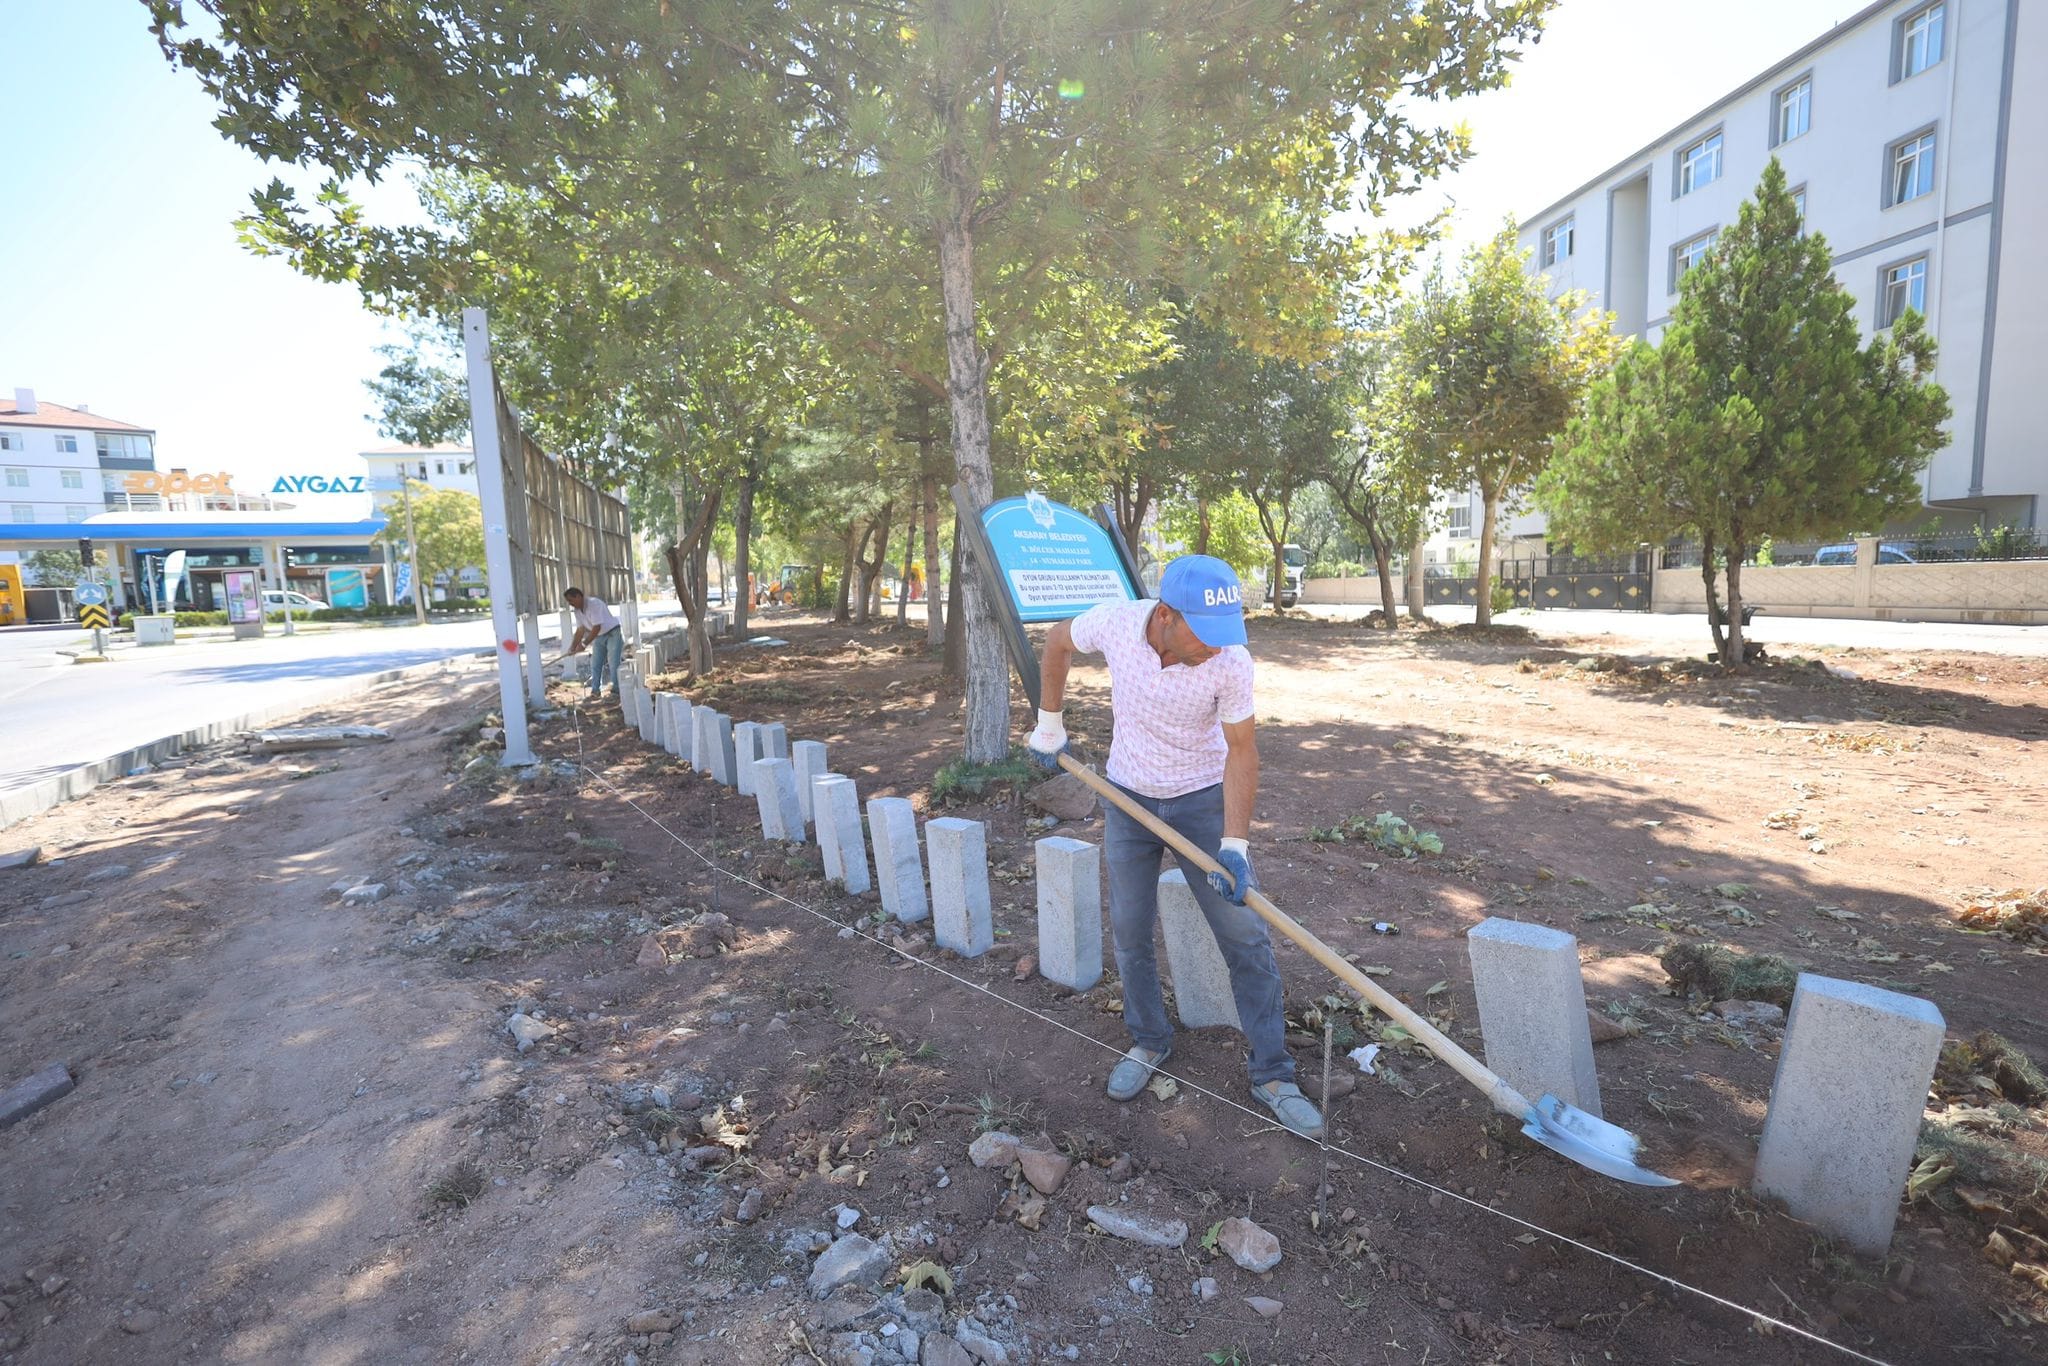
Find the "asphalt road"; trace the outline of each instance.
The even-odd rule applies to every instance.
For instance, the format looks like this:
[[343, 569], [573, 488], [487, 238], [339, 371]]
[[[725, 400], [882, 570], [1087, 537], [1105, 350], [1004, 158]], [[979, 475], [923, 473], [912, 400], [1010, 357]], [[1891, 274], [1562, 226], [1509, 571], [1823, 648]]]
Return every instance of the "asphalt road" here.
[[[493, 630], [488, 619], [438, 625], [344, 630], [287, 637], [274, 633], [253, 641], [203, 639], [150, 649], [125, 645], [112, 651], [111, 662], [79, 664], [57, 651], [76, 648], [84, 637], [74, 628], [62, 630], [12, 628], [0, 632], [0, 789], [11, 790], [176, 732], [302, 699], [311, 706], [353, 678], [493, 648]], [[543, 638], [553, 640], [555, 616], [542, 617]], [[656, 613], [642, 607], [643, 624]]]

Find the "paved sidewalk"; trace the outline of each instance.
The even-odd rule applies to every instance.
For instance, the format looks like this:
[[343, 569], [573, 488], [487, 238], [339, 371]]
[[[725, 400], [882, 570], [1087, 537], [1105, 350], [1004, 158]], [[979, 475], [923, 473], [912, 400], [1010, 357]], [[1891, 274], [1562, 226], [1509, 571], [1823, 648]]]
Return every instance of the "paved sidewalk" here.
[[[1772, 648], [1816, 647], [1978, 653], [2025, 657], [2048, 657], [2048, 626], [2014, 626], [1968, 623], [1926, 623], [1775, 616], [1760, 610], [1744, 634]], [[1712, 643], [1704, 613], [1666, 614], [1608, 611], [1539, 611], [1520, 609], [1497, 615], [1496, 623], [1526, 627], [1547, 640], [1598, 639], [1607, 651], [1706, 654]], [[1322, 617], [1356, 620], [1372, 610], [1371, 606], [1314, 604], [1295, 609]], [[1443, 623], [1471, 623], [1476, 612], [1472, 607], [1431, 607], [1429, 617]]]

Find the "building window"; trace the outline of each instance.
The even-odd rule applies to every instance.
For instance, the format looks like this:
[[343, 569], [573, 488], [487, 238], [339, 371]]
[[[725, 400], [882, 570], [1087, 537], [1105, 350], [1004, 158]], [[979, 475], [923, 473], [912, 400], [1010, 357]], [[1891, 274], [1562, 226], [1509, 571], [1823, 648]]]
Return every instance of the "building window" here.
[[446, 462], [441, 460], [434, 461], [435, 473], [438, 475], [445, 475], [446, 471]]
[[24, 438], [20, 433], [0, 432], [0, 450], [20, 451], [25, 449]]
[[459, 473], [463, 475], [470, 475], [474, 473], [475, 466], [473, 461], [461, 461], [458, 466]]
[[1809, 76], [1801, 78], [1778, 92], [1775, 98], [1775, 112], [1773, 122], [1772, 145], [1776, 146], [1796, 139], [1810, 130], [1812, 82]]
[[1718, 229], [1712, 229], [1677, 245], [1673, 250], [1670, 278], [1670, 292], [1677, 292], [1679, 282], [1687, 272], [1703, 260], [1717, 237]]
[[66, 521], [70, 523], [82, 523], [88, 514], [86, 508], [78, 506], [66, 506]]
[[1807, 192], [1806, 187], [1802, 185], [1793, 189], [1790, 194], [1800, 225], [1800, 235], [1804, 235], [1806, 229], [1807, 213]]
[[1718, 130], [1677, 153], [1676, 196], [1682, 197], [1719, 179], [1722, 173], [1723, 136]]
[[1448, 535], [1454, 538], [1468, 538], [1472, 535], [1471, 524], [1471, 508], [1469, 500], [1461, 500], [1450, 505], [1448, 511]]
[[82, 471], [75, 469], [65, 469], [60, 471], [60, 480], [62, 488], [71, 489], [82, 489], [84, 485]]
[[26, 488], [30, 486], [29, 472], [26, 468], [16, 467], [8, 467], [5, 471], [5, 483], [8, 488]]
[[1573, 257], [1575, 245], [1575, 216], [1567, 216], [1545, 230], [1542, 243], [1542, 263], [1546, 268]]
[[1923, 256], [1887, 268], [1884, 272], [1880, 327], [1891, 327], [1909, 310], [1925, 314], [1927, 258]]
[[35, 519], [35, 511], [32, 505], [22, 504], [12, 504], [12, 520], [16, 523], [33, 523]]
[[1934, 187], [1935, 163], [1935, 138], [1932, 130], [1902, 140], [1892, 145], [1887, 152], [1890, 169], [1888, 206], [1903, 203], [1931, 193]]
[[55, 439], [58, 453], [74, 454], [78, 453], [78, 442], [75, 435], [58, 435]]
[[1936, 65], [1943, 59], [1945, 43], [1945, 2], [1926, 6], [1903, 17], [1895, 28], [1895, 81], [1907, 79]]
[[143, 435], [116, 433], [95, 433], [96, 454], [103, 457], [142, 459], [152, 459], [152, 452], [150, 437]]

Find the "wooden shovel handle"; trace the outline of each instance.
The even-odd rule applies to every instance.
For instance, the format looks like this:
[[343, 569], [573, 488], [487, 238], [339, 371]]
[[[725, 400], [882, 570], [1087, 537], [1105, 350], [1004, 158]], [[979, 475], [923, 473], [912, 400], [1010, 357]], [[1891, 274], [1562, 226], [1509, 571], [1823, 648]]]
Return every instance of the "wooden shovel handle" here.
[[[1521, 1121], [1532, 1107], [1515, 1089], [1409, 1007], [1398, 1000], [1267, 899], [1259, 890], [1251, 889], [1244, 900], [1260, 916], [1402, 1027], [1473, 1086], [1481, 1090], [1501, 1112]], [[1059, 764], [1203, 870], [1229, 875], [1213, 858], [1095, 772], [1062, 751]]]

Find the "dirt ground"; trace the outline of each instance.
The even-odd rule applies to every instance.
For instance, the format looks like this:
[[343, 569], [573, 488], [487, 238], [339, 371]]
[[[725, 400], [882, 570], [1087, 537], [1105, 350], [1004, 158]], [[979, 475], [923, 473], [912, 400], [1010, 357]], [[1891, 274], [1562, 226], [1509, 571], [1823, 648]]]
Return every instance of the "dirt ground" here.
[[[1253, 856], [1272, 899], [1479, 1052], [1464, 933], [1489, 914], [1556, 925], [1579, 936], [1590, 1004], [1616, 1037], [1597, 1047], [1603, 1105], [1683, 1187], [1651, 1191], [1594, 1177], [1520, 1138], [1444, 1065], [1393, 1038], [1368, 1078], [1341, 1055], [1383, 1035], [1301, 951], [1280, 947], [1305, 1091], [1318, 1093], [1323, 1020], [1336, 1034], [1330, 1157], [1224, 1100], [1245, 1100], [1241, 1040], [1221, 1028], [1180, 1035], [1176, 1095], [1111, 1103], [1101, 1084], [1123, 1040], [1115, 977], [1079, 996], [1033, 975], [1035, 810], [1005, 783], [945, 809], [989, 822], [997, 948], [964, 962], [820, 878], [815, 852], [759, 841], [754, 801], [720, 790], [557, 683], [525, 775], [489, 763], [490, 666], [385, 687], [314, 718], [388, 727], [389, 744], [263, 759], [232, 743], [106, 788], [0, 835], [0, 851], [38, 843], [44, 864], [0, 874], [0, 1084], [61, 1060], [78, 1090], [0, 1135], [0, 1362], [890, 1362], [1800, 1362], [1850, 1359], [1589, 1251], [1594, 1248], [1892, 1362], [2048, 1360], [2048, 1287], [2007, 1268], [2048, 1263], [2048, 1110], [1983, 1056], [1953, 1052], [1930, 1098], [1919, 1179], [1886, 1259], [1857, 1258], [1746, 1191], [1782, 1031], [1724, 1020], [1666, 976], [1659, 949], [1713, 942], [1929, 998], [1960, 1045], [1989, 1030], [2048, 1060], [2048, 925], [1976, 933], [1957, 914], [1986, 892], [2047, 886], [2048, 662], [1835, 651], [1733, 677], [1675, 659], [1618, 658], [1566, 640], [1262, 618], [1255, 623], [1264, 778]], [[934, 815], [933, 773], [957, 753], [959, 701], [916, 635], [778, 616], [786, 650], [730, 650], [692, 697], [831, 745], [831, 768]], [[815, 1249], [848, 1220], [888, 1264], [881, 1288], [809, 1295]], [[1072, 1161], [1049, 1195], [968, 1148], [992, 1129]], [[1165, 1215], [1193, 1230], [1178, 1250], [1145, 1248], [1090, 1226], [1091, 1204]], [[1388, 812], [1442, 839], [1442, 853], [1405, 858], [1330, 830]], [[1204, 1242], [1231, 1215], [1277, 1234], [1284, 1260], [1255, 1276]], [[1107, 679], [1083, 668], [1068, 708], [1083, 750], [1107, 751]], [[518, 1013], [555, 1031], [521, 1054], [506, 1023]], [[1056, 830], [1099, 839], [1098, 816]]]

